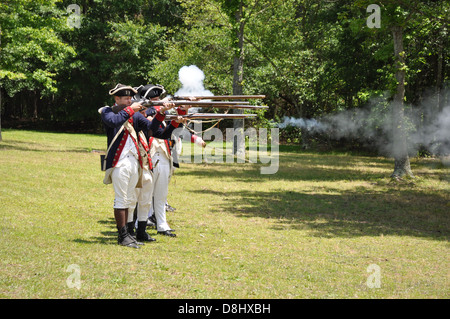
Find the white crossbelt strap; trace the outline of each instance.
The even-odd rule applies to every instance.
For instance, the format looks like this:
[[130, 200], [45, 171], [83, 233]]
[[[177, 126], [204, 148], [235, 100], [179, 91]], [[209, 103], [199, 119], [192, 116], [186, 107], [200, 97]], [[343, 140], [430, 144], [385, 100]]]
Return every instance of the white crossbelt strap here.
[[103, 162], [103, 167], [105, 171], [106, 168], [106, 158], [112, 146], [116, 140], [123, 130], [124, 128], [123, 124], [121, 127], [110, 144], [106, 152], [106, 155]]

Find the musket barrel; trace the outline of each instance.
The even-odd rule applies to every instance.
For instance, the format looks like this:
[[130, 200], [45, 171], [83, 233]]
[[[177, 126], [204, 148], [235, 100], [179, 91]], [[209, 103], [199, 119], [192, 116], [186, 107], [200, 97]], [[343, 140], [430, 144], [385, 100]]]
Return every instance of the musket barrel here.
[[146, 107], [151, 106], [161, 106], [165, 104], [163, 103], [172, 103], [176, 105], [182, 105], [199, 106], [197, 107], [204, 106], [223, 107], [228, 106], [245, 105], [249, 105], [249, 102], [230, 102], [226, 101], [220, 102], [198, 101], [165, 101], [159, 100], [161, 101], [147, 101], [141, 104]]
[[181, 115], [166, 115], [165, 119], [168, 120], [173, 120], [177, 119], [177, 116], [180, 116], [187, 119], [238, 119], [253, 118], [257, 116], [256, 114], [228, 114], [208, 113], [192, 113], [194, 114]]
[[[192, 96], [195, 98], [201, 100], [209, 99], [212, 100], [235, 100], [256, 99], [264, 99], [266, 95], [223, 95], [219, 96]], [[173, 97], [174, 100], [178, 100], [189, 99], [189, 97], [187, 96], [177, 96]]]
[[267, 109], [270, 107], [266, 106], [262, 106], [246, 105], [242, 105], [239, 104], [235, 105], [205, 105], [208, 106], [216, 108], [220, 108], [237, 109]]

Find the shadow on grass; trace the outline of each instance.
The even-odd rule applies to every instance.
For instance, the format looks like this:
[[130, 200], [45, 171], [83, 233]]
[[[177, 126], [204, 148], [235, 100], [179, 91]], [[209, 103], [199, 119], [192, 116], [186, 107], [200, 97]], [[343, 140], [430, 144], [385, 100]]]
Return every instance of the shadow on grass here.
[[[378, 187], [376, 183], [371, 183], [370, 187], [361, 187], [350, 190], [341, 190], [337, 182], [335, 188], [328, 183], [325, 187], [318, 183], [316, 187], [309, 185], [308, 190], [294, 189], [287, 191], [267, 190], [254, 190], [244, 189], [225, 192], [203, 188], [190, 190], [214, 201], [214, 197], [227, 199], [216, 206], [217, 211], [224, 211], [242, 218], [260, 217], [273, 219], [277, 222], [273, 225], [274, 230], [295, 229], [306, 230], [317, 237], [346, 237], [392, 235], [424, 237], [439, 240], [448, 240], [450, 235], [449, 218], [448, 214], [450, 198], [444, 191], [434, 192], [405, 184]], [[230, 165], [219, 167], [211, 166], [177, 171], [176, 175], [192, 176], [200, 180], [213, 177], [218, 180], [234, 180], [239, 182], [276, 181], [296, 182], [303, 181], [371, 181], [388, 177], [394, 164], [387, 159], [356, 156], [305, 154], [280, 155], [280, 169], [275, 175], [260, 175], [259, 169], [245, 168], [242, 163], [230, 169]]]
[[66, 152], [85, 153], [89, 152], [89, 149], [85, 147], [80, 147], [60, 149], [52, 148], [51, 146], [43, 144], [27, 141], [27, 142], [19, 140], [7, 140], [0, 143], [0, 151], [5, 150], [29, 151], [34, 152]]
[[[89, 240], [83, 239], [77, 239], [71, 240], [76, 243], [89, 244], [96, 244], [113, 245], [117, 245], [118, 235], [115, 219], [114, 218], [110, 218], [106, 220], [99, 220], [98, 223], [105, 226], [105, 230], [100, 232], [101, 236], [92, 236]], [[151, 229], [148, 229], [147, 232], [153, 237]], [[153, 229], [155, 233], [157, 231]]]
[[103, 244], [110, 245], [117, 244], [117, 236], [118, 234], [116, 230], [116, 223], [114, 218], [110, 218], [106, 220], [102, 220], [98, 221], [98, 223], [103, 225], [109, 230], [106, 230], [99, 233], [103, 236], [98, 236], [92, 237], [88, 240], [84, 239], [76, 239], [72, 240], [73, 242], [85, 244]]
[[261, 175], [261, 168], [276, 165], [270, 162], [266, 164], [258, 163], [226, 163], [225, 159], [220, 163], [197, 163], [193, 164], [181, 163], [181, 168], [184, 165], [189, 166], [187, 170], [179, 169], [175, 175], [184, 176], [193, 176], [201, 178], [209, 178], [212, 176], [219, 178], [231, 178], [241, 182], [250, 182], [256, 180], [279, 180], [296, 181], [300, 180], [327, 181], [350, 180], [365, 180], [385, 177], [392, 173], [394, 165], [393, 159], [378, 157], [358, 156], [343, 154], [300, 152], [284, 152], [282, 147], [280, 147], [278, 171], [274, 174]]
[[386, 177], [387, 174], [383, 173], [371, 174], [373, 173], [363, 173], [354, 169], [341, 167], [337, 168], [325, 167], [322, 168], [314, 167], [314, 165], [301, 165], [298, 167], [280, 169], [276, 174], [268, 175], [261, 175], [258, 165], [249, 166], [249, 164], [235, 164], [235, 171], [230, 174], [230, 171], [217, 168], [211, 165], [203, 165], [200, 170], [180, 170], [176, 172], [176, 176], [194, 176], [197, 178], [210, 178], [211, 176], [222, 179], [231, 178], [239, 182], [248, 182], [273, 180], [300, 181], [319, 181], [360, 180], [366, 180]]
[[308, 230], [316, 237], [349, 237], [391, 235], [424, 237], [440, 240], [448, 240], [450, 236], [447, 200], [439, 195], [422, 194], [414, 191], [401, 191], [397, 193], [350, 192], [335, 194], [317, 194], [298, 191], [279, 192], [267, 191], [231, 191], [223, 192], [203, 190], [192, 190], [207, 196], [218, 196], [226, 198], [225, 202], [217, 207], [217, 211], [225, 211], [242, 218], [260, 217], [272, 219], [276, 221], [273, 229], [278, 230], [295, 229]]

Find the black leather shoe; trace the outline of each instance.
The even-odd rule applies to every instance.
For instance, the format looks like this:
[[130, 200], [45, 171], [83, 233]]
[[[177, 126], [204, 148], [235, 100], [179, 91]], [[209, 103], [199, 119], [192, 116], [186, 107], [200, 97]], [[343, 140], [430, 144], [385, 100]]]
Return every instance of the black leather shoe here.
[[118, 243], [120, 245], [133, 248], [140, 248], [139, 246], [140, 242], [139, 244], [127, 231], [126, 226], [119, 230]]
[[176, 234], [173, 234], [171, 230], [166, 230], [168, 231], [159, 231], [156, 233], [163, 235], [171, 237], [176, 237]]
[[147, 242], [157, 241], [154, 238], [150, 237], [151, 236], [147, 233], [146, 232], [147, 221], [138, 221], [138, 226], [136, 235], [136, 239], [140, 241]]
[[138, 234], [136, 238], [137, 240], [145, 242], [152, 242], [157, 240], [151, 237], [151, 236], [146, 233], [145, 234], [145, 235]]

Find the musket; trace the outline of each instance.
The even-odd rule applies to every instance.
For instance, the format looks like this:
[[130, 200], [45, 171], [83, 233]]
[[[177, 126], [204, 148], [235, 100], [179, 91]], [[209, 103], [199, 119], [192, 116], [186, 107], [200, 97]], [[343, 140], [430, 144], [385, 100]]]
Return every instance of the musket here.
[[174, 115], [172, 114], [166, 115], [165, 119], [168, 120], [175, 120], [179, 116], [186, 119], [240, 119], [253, 118], [257, 116], [256, 114], [228, 114], [208, 113], [191, 113], [193, 114], [181, 115]]
[[[223, 95], [221, 96], [193, 96], [195, 99], [200, 100], [208, 100], [206, 99], [215, 100], [235, 100], [256, 99], [264, 99], [266, 95]], [[191, 97], [187, 96], [175, 96], [171, 98], [174, 100], [187, 100]]]
[[156, 106], [163, 106], [165, 102], [166, 103], [172, 103], [176, 106], [186, 105], [200, 107], [204, 107], [208, 106], [215, 107], [219, 107], [240, 106], [249, 105], [249, 102], [231, 102], [225, 101], [221, 102], [199, 101], [165, 101], [161, 100], [155, 101], [148, 100], [141, 103], [143, 107]]
[[266, 106], [262, 106], [248, 105], [239, 105], [221, 106], [217, 106], [211, 105], [211, 107], [221, 108], [236, 109], [267, 109], [270, 107]]
[[222, 108], [233, 109], [268, 109], [268, 106], [261, 106], [249, 105], [249, 102], [219, 102], [197, 101], [146, 101], [141, 104], [145, 107], [154, 106], [160, 106], [166, 103], [173, 103], [177, 106], [186, 105], [203, 108], [206, 107]]

